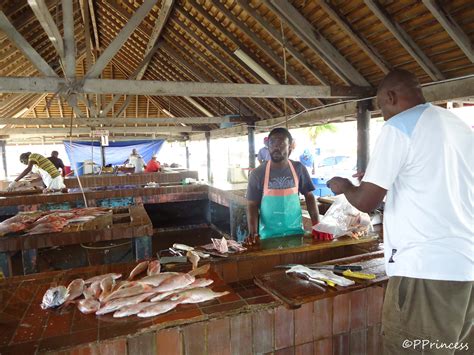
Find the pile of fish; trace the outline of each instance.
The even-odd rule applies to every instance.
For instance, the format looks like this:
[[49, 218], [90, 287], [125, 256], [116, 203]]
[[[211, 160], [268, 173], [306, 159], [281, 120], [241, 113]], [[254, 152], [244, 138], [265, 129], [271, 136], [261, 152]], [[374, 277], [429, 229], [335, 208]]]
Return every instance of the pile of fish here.
[[[42, 309], [64, 307], [70, 304], [76, 304], [81, 313], [88, 314], [105, 315], [113, 312], [113, 317], [118, 318], [134, 315], [141, 317], [150, 317], [165, 313], [175, 308], [178, 304], [205, 302], [225, 295], [229, 292], [215, 292], [205, 286], [212, 284], [213, 280], [204, 278], [196, 278], [197, 275], [205, 274], [209, 269], [209, 265], [203, 266], [188, 273], [168, 272], [160, 272], [161, 267], [158, 260], [140, 262], [131, 272], [127, 280], [117, 281], [122, 278], [122, 274], [112, 273], [96, 276], [86, 280], [80, 279], [73, 280], [67, 287], [59, 286], [48, 289], [44, 295], [41, 305]], [[146, 272], [146, 276], [136, 281], [135, 277]]]
[[61, 210], [26, 212], [21, 212], [14, 216], [0, 223], [0, 236], [4, 236], [11, 233], [27, 232], [29, 234], [35, 234], [61, 232], [65, 226], [77, 223], [81, 223], [89, 221], [99, 216], [106, 214], [111, 213], [110, 209], [95, 207], [89, 208], [79, 208], [65, 211]]
[[235, 252], [239, 252], [247, 250], [247, 248], [243, 247], [242, 244], [234, 240], [227, 239], [224, 237], [221, 238], [223, 239], [211, 238], [212, 244], [208, 244], [203, 246], [202, 247], [208, 250], [216, 250], [220, 253], [224, 254], [229, 252], [229, 250], [231, 250]]

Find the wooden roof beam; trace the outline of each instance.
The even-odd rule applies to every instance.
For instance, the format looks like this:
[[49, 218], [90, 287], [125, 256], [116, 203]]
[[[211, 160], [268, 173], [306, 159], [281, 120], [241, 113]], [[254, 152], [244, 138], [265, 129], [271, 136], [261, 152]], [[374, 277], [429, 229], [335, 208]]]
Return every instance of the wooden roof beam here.
[[[101, 127], [99, 128], [107, 130], [111, 133], [117, 134], [121, 133], [130, 134], [150, 134], [183, 133], [195, 131], [197, 132], [205, 130], [196, 129], [190, 126], [155, 127], [148, 126], [146, 127]], [[16, 128], [6, 128], [0, 129], [0, 135], [50, 135], [67, 135], [70, 131], [70, 127], [60, 128], [49, 128], [51, 127], [43, 128], [28, 128], [18, 127]], [[92, 127], [76, 127], [72, 127], [73, 134], [90, 134], [93, 129]]]
[[44, 0], [27, 0], [30, 7], [46, 33], [60, 57], [64, 63], [65, 57], [65, 53], [63, 44], [63, 40], [60, 32]]
[[62, 0], [63, 16], [64, 31], [64, 35], [65, 69], [65, 74], [67, 78], [74, 78], [76, 75], [75, 47], [74, 28], [74, 15], [73, 4], [72, 0]]
[[138, 26], [151, 10], [156, 3], [156, 0], [144, 0], [143, 4], [133, 15], [127, 22], [120, 32], [105, 50], [85, 76], [88, 78], [94, 78], [98, 77], [122, 46], [128, 39], [134, 31], [137, 26]]
[[380, 4], [375, 0], [364, 0], [364, 2], [369, 8], [399, 42], [423, 69], [428, 74], [432, 80], [441, 80], [445, 78], [443, 74], [438, 70], [434, 64], [422, 51], [419, 47], [403, 28], [399, 24], [395, 22]]
[[[349, 98], [360, 97], [373, 92], [366, 88], [331, 86], [287, 85], [253, 84], [229, 83], [216, 83], [186, 82], [121, 80], [101, 79], [81, 79], [82, 87], [75, 88], [75, 86], [69, 87], [71, 93], [75, 93], [92, 94], [105, 94], [146, 95], [167, 96], [216, 97], [247, 97], [270, 98]], [[0, 77], [0, 93], [54, 93], [67, 90], [68, 81], [62, 78], [26, 77]]]
[[461, 49], [473, 64], [474, 62], [474, 53], [472, 41], [468, 37], [450, 14], [445, 11], [437, 1], [433, 0], [423, 0], [423, 3], [451, 37]]
[[[276, 41], [281, 43], [282, 41], [281, 33], [276, 29], [262, 16], [255, 9], [251, 8], [247, 0], [237, 0], [237, 3], [254, 18], [257, 20], [259, 25], [263, 27], [266, 32]], [[330, 85], [330, 83], [323, 73], [316, 68], [305, 58], [288, 42], [285, 42], [285, 48], [289, 54], [311, 73], [314, 77], [324, 85]]]
[[302, 15], [286, 0], [265, 0], [264, 2], [274, 11], [278, 14], [280, 18], [286, 22], [312, 50], [314, 50], [329, 67], [347, 84], [362, 86], [370, 86], [366, 79], [344, 58], [332, 44], [316, 31], [310, 22]]
[[368, 41], [358, 34], [355, 30], [343, 15], [339, 11], [336, 6], [331, 5], [330, 1], [326, 0], [317, 0], [318, 4], [329, 17], [352, 39], [366, 54], [386, 75], [391, 69], [390, 66], [385, 62], [375, 48], [372, 47]]

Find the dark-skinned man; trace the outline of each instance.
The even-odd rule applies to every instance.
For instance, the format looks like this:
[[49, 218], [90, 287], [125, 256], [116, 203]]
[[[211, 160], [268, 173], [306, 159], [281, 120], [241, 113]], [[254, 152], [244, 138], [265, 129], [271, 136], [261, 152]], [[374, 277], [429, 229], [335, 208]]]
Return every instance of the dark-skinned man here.
[[306, 168], [300, 163], [288, 159], [291, 152], [292, 137], [289, 131], [283, 128], [275, 128], [270, 132], [268, 141], [271, 160], [264, 162], [256, 169], [252, 173], [250, 177], [247, 192], [247, 212], [249, 235], [246, 239], [246, 244], [253, 244], [262, 239], [292, 235], [304, 234], [299, 194], [300, 193], [305, 197], [307, 208], [313, 224], [317, 224], [319, 220], [319, 214], [313, 193], [314, 187]]
[[474, 160], [473, 132], [468, 125], [448, 110], [426, 103], [417, 78], [409, 72], [399, 70], [388, 73], [379, 86], [376, 98], [386, 122], [379, 136], [364, 176], [359, 187], [353, 186], [349, 180], [338, 177], [328, 180], [328, 185], [335, 194], [344, 193], [350, 203], [361, 211], [370, 212], [386, 197], [384, 217], [384, 240], [386, 273], [389, 277], [382, 318], [384, 347], [384, 354], [447, 354], [471, 352], [474, 347], [473, 333], [474, 303], [473, 186], [471, 165]]

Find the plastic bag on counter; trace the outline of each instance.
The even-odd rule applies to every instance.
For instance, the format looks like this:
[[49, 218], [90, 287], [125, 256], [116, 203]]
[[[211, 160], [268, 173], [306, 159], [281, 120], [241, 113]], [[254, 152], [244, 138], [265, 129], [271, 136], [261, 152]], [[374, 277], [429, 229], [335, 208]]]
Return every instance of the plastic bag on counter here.
[[349, 203], [344, 194], [342, 194], [337, 196], [327, 211], [322, 218], [319, 224], [312, 228], [318, 231], [332, 234], [335, 238], [346, 235], [350, 236], [356, 239], [367, 234], [373, 230], [369, 214], [360, 211]]

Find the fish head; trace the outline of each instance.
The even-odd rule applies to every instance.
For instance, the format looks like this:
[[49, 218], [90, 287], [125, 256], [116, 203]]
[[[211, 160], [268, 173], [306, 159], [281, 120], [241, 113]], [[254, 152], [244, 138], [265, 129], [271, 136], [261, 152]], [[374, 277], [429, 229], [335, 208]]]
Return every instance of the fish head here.
[[47, 290], [43, 297], [41, 305], [42, 310], [43, 309], [54, 308], [59, 306], [63, 304], [67, 298], [69, 294], [66, 287], [64, 286], [56, 286], [58, 287], [53, 287]]

